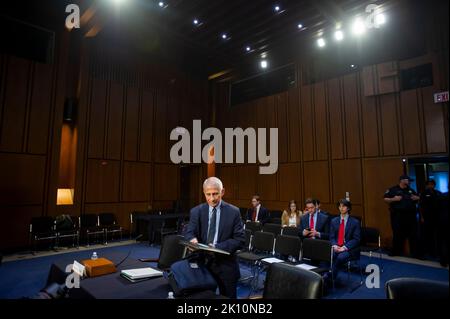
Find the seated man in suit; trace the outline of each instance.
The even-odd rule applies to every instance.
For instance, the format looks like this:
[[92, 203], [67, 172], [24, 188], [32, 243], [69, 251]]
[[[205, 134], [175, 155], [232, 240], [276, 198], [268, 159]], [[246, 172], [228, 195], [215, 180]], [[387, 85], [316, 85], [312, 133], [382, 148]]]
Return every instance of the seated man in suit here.
[[359, 220], [349, 216], [352, 207], [351, 202], [345, 199], [341, 199], [336, 205], [340, 212], [340, 216], [333, 218], [330, 225], [330, 239], [333, 250], [333, 275], [336, 279], [338, 267], [344, 264], [352, 257], [358, 257], [360, 253], [360, 238], [361, 228]]
[[247, 212], [247, 221], [259, 221], [263, 225], [270, 219], [269, 210], [261, 205], [260, 197], [257, 195], [253, 195], [251, 203], [253, 208], [249, 208]]
[[227, 203], [221, 199], [224, 194], [224, 190], [222, 182], [217, 177], [209, 177], [203, 184], [203, 191], [207, 202], [193, 208], [190, 213], [190, 220], [184, 235], [187, 240], [195, 244], [200, 243], [206, 244], [228, 252], [232, 255], [217, 254], [205, 256], [206, 265], [217, 282], [221, 295], [231, 298], [236, 298], [237, 294], [237, 283], [240, 276], [240, 271], [235, 252], [243, 247], [245, 242], [245, 236], [239, 209], [232, 205]]
[[300, 233], [302, 237], [307, 238], [312, 238], [329, 239], [329, 220], [327, 215], [321, 212], [317, 212], [316, 209], [315, 200], [308, 198], [305, 202], [305, 209], [307, 213], [302, 216], [300, 226]]

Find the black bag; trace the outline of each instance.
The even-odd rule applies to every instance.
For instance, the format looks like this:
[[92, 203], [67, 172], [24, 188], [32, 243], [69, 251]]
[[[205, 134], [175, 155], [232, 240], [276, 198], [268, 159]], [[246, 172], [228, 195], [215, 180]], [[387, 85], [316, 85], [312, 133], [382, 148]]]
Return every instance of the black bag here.
[[167, 276], [169, 283], [173, 289], [174, 295], [178, 297], [182, 296], [186, 296], [195, 292], [206, 291], [210, 290], [215, 292], [217, 288], [217, 283], [210, 272], [204, 264], [204, 263], [195, 258], [188, 257], [184, 259], [173, 263]]

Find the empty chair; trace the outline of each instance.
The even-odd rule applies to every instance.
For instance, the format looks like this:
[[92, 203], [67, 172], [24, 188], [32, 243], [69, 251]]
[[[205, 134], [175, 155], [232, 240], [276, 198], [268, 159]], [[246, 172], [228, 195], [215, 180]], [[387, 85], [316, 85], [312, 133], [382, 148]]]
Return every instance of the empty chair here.
[[116, 232], [120, 235], [120, 239], [122, 240], [122, 236], [123, 228], [117, 222], [114, 214], [112, 213], [100, 213], [99, 216], [99, 224], [100, 228], [103, 228], [105, 233], [105, 244], [107, 244], [108, 238], [108, 234], [111, 234], [111, 240]]
[[321, 299], [323, 292], [322, 285], [322, 279], [320, 275], [316, 273], [287, 264], [279, 263], [274, 263], [270, 265], [266, 278], [264, 287], [263, 298], [268, 299]]
[[79, 217], [66, 215], [61, 215], [56, 218], [55, 228], [57, 235], [57, 243], [58, 247], [66, 238], [72, 238], [72, 246], [75, 247], [75, 242], [77, 247], [79, 247]]
[[299, 229], [296, 227], [283, 227], [282, 231], [282, 235], [295, 236], [299, 237]]
[[56, 244], [57, 236], [55, 228], [55, 220], [53, 217], [45, 216], [40, 217], [33, 217], [30, 224], [29, 229], [30, 236], [29, 241], [30, 239], [30, 245], [34, 244], [33, 245], [33, 252], [36, 251], [37, 241], [51, 241], [53, 245]]
[[270, 215], [269, 222], [273, 224], [280, 224], [281, 226], [281, 221], [282, 211], [280, 210], [272, 210], [274, 211], [270, 211]]
[[245, 229], [251, 230], [252, 234], [256, 232], [261, 230], [262, 228], [262, 224], [258, 222], [251, 221], [247, 221], [245, 224]]
[[380, 261], [380, 267], [383, 272], [383, 266], [381, 246], [381, 238], [380, 233], [377, 228], [365, 227], [361, 227], [361, 252], [369, 252], [369, 257], [372, 258], [372, 253], [377, 253], [379, 257]]
[[443, 282], [417, 278], [397, 278], [388, 281], [385, 286], [386, 292], [386, 298], [391, 299], [448, 299], [449, 295], [449, 282]]
[[80, 217], [81, 223], [81, 232], [86, 236], [87, 246], [91, 245], [90, 244], [90, 237], [94, 235], [96, 239], [100, 235], [102, 236], [103, 244], [105, 241], [105, 233], [104, 229], [100, 226], [99, 218], [100, 217], [95, 214], [85, 214]]
[[334, 280], [332, 271], [333, 259], [332, 249], [331, 242], [327, 240], [315, 239], [307, 238], [302, 241], [302, 248], [301, 259], [302, 263], [313, 264], [320, 266], [312, 270], [322, 275], [323, 274], [327, 273], [331, 274], [331, 278], [334, 285]]
[[281, 230], [282, 230], [281, 224], [265, 223], [262, 229], [263, 232], [268, 232], [273, 233], [275, 238], [279, 235], [281, 234]]
[[160, 251], [159, 258], [152, 258], [140, 259], [140, 261], [147, 262], [157, 262], [157, 267], [160, 269], [165, 271], [170, 269], [170, 266], [175, 262], [184, 258], [186, 251], [186, 247], [179, 242], [185, 239], [180, 235], [168, 235], [163, 238], [163, 240]]
[[276, 238], [274, 251], [277, 256], [282, 259], [287, 259], [293, 262], [300, 260], [301, 242], [300, 238], [297, 236], [280, 235]]

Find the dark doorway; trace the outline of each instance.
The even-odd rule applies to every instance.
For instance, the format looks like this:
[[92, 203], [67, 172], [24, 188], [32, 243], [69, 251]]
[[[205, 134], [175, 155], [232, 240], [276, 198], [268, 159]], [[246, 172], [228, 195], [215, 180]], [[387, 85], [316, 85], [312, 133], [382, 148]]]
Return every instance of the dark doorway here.
[[411, 187], [416, 190], [420, 193], [425, 190], [425, 184], [426, 180], [433, 179], [436, 183], [436, 189], [444, 193], [448, 192], [449, 168], [448, 157], [433, 157], [429, 158], [425, 158], [409, 159], [409, 170], [408, 175], [412, 177], [415, 181], [411, 182]]

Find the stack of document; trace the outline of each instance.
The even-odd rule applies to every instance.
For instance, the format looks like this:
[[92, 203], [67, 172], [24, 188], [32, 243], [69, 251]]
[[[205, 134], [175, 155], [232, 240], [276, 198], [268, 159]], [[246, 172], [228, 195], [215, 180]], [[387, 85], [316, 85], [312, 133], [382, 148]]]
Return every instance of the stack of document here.
[[163, 272], [149, 267], [147, 268], [143, 268], [124, 270], [121, 271], [121, 276], [133, 282], [141, 281], [143, 280], [150, 279], [150, 278], [163, 276]]

